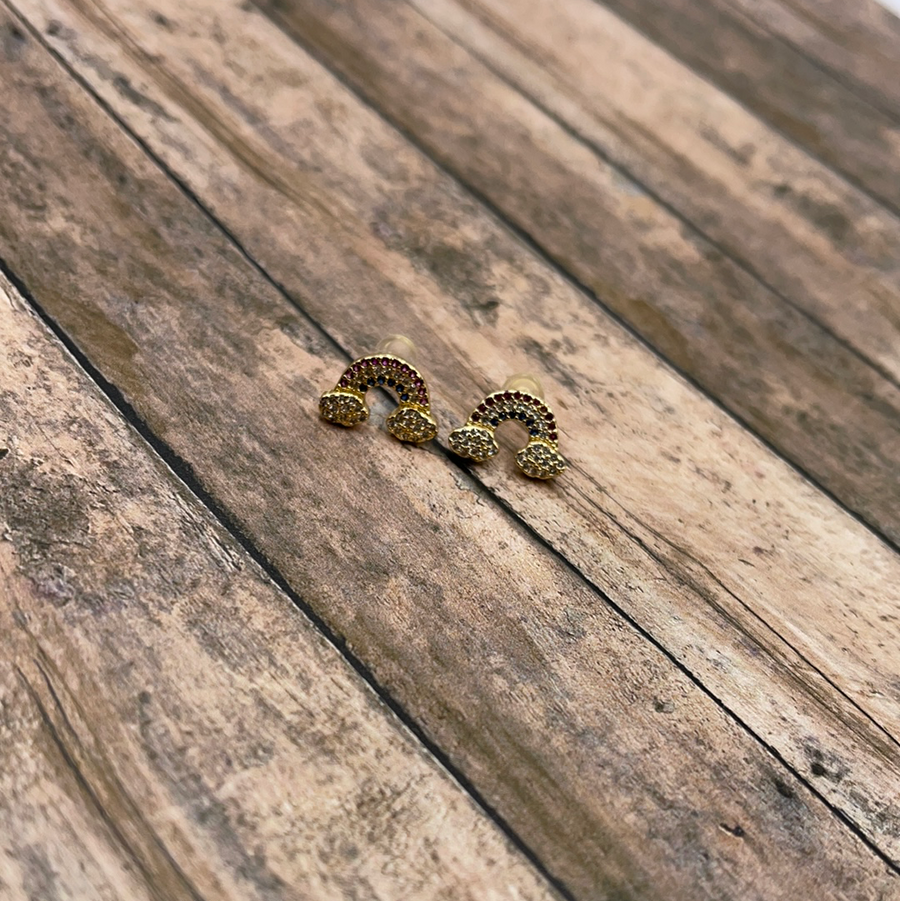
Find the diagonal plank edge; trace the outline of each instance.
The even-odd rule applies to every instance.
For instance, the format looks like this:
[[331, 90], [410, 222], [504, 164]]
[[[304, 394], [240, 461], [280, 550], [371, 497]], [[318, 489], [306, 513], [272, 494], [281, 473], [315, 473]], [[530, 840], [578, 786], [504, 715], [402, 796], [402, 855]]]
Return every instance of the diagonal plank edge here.
[[813, 156], [841, 174], [895, 213], [900, 213], [900, 181], [897, 177], [897, 149], [900, 142], [900, 122], [867, 101], [855, 95], [840, 81], [785, 42], [779, 41], [729, 0], [602, 0], [604, 5], [738, 101]]
[[[341, 76], [366, 102], [536, 244], [543, 254], [636, 330], [655, 349], [805, 473], [896, 546], [900, 543], [900, 484], [894, 475], [900, 465], [900, 390], [841, 343], [715, 249], [604, 162], [405, 3], [393, 7], [391, 17], [378, 16], [376, 0], [357, 0], [337, 7], [322, 0], [295, 0], [287, 4], [261, 4], [295, 40]], [[874, 329], [892, 338], [892, 360], [900, 334], [895, 313], [898, 284], [883, 285], [877, 321], [891, 322], [891, 329]], [[900, 241], [897, 219], [892, 218], [886, 241]], [[885, 259], [894, 270], [900, 254]], [[406, 47], [408, 33], [416, 34], [416, 43]]]
[[5, 646], [0, 671], [0, 883], [4, 899], [253, 899], [346, 898], [349, 884], [370, 898], [549, 899], [556, 896], [496, 828], [375, 697], [370, 690], [103, 400], [7, 282], [0, 276], [0, 524], [0, 621]]
[[900, 122], [900, 17], [879, 0], [856, 0], [852, 5], [839, 0], [728, 0], [731, 4], [775, 35], [787, 42], [797, 51], [841, 81], [850, 89], [894, 119]]
[[[308, 401], [339, 363], [325, 347], [312, 347], [303, 323], [222, 244], [218, 233], [178, 200], [95, 112], [62, 84], [47, 88], [45, 73], [37, 96], [56, 124], [42, 151], [81, 161], [76, 168], [63, 164], [68, 180], [40, 161], [42, 193], [75, 229], [92, 237], [73, 255], [64, 230], [38, 250], [5, 231], [1, 238], [37, 295], [158, 431], [194, 463], [203, 480], [241, 518], [294, 585], [304, 584], [311, 603], [366, 652], [361, 654], [388, 683], [396, 683], [422, 720], [503, 804], [582, 891], [594, 891], [598, 877], [618, 886], [674, 886], [675, 897], [689, 879], [693, 898], [708, 888], [707, 849], [699, 860], [702, 872], [683, 872], [684, 858], [671, 870], [671, 852], [727, 835], [742, 838], [726, 818], [708, 829], [671, 832], [666, 819], [683, 827], [700, 812], [684, 802], [702, 787], [706, 800], [745, 786], [746, 770], [721, 772], [721, 760], [678, 782], [676, 805], [656, 787], [649, 795], [638, 787], [648, 776], [647, 746], [620, 766], [629, 742], [654, 739], [660, 713], [667, 718], [678, 708], [652, 680], [658, 676], [679, 680], [666, 663], [647, 668], [621, 651], [620, 641], [655, 656], [620, 627], [591, 594], [532, 549], [527, 539], [481, 502], [482, 495], [438, 456], [383, 449], [373, 434], [338, 435], [317, 425]], [[666, 725], [666, 767], [693, 764], [734, 729], [686, 681], [681, 689], [702, 711], [688, 727], [690, 754], [679, 746], [680, 713]], [[756, 891], [797, 891], [802, 868], [786, 867], [776, 889], [746, 881], [746, 873], [716, 871], [715, 897], [752, 897]], [[634, 860], [626, 838], [648, 821], [644, 806], [656, 796], [666, 811], [643, 842], [663, 843], [659, 858]], [[333, 219], [321, 221], [322, 233], [304, 232], [304, 265], [310, 265], [337, 235]], [[804, 737], [815, 771], [830, 772], [841, 760], [831, 756], [832, 739], [811, 723], [826, 743]], [[499, 710], [483, 693], [479, 664], [489, 660], [497, 687], [513, 684], [525, 697], [507, 689], [501, 695], [514, 711]], [[799, 794], [778, 776], [766, 792], [764, 781], [753, 787], [757, 804], [794, 802]], [[64, 297], [44, 266], [35, 265], [41, 252], [63, 264], [52, 271], [62, 274], [77, 266], [78, 280], [65, 282], [78, 299]], [[485, 592], [479, 568], [484, 558], [497, 560], [490, 577], [509, 587], [510, 597]], [[571, 794], [574, 784], [591, 774], [608, 792], [599, 810], [593, 795]], [[793, 837], [783, 846], [766, 847], [770, 873], [782, 873], [780, 861], [794, 853]], [[27, 134], [47, 133], [48, 126], [26, 105], [31, 121], [16, 123], [16, 144]], [[605, 678], [615, 674], [616, 684], [572, 682], [572, 672], [592, 673], [602, 658]], [[527, 561], [527, 579], [482, 542], [494, 534], [511, 561]], [[314, 521], [313, 532], [293, 517], [285, 496], [306, 498], [304, 513]], [[308, 282], [312, 294], [347, 290], [350, 271], [334, 274], [340, 285]], [[607, 349], [613, 356], [634, 345], [606, 324]], [[352, 446], [357, 470], [340, 469], [340, 484], [326, 478]], [[534, 713], [552, 715], [554, 755]], [[458, 696], [435, 678], [435, 664], [453, 672]], [[844, 771], [825, 792], [847, 790], [860, 776]], [[448, 559], [454, 563], [451, 598], [434, 574], [445, 571]], [[736, 753], [744, 768], [760, 753], [752, 741]], [[120, 234], [128, 235], [128, 254], [104, 255]], [[605, 772], [596, 773], [587, 749], [602, 750]], [[345, 117], [352, 108], [332, 97], [331, 116]], [[566, 660], [548, 670], [543, 662], [564, 647]], [[363, 585], [368, 604], [353, 604], [355, 584]], [[684, 388], [665, 374], [672, 402]], [[431, 533], [443, 535], [440, 549], [420, 541]], [[374, 515], [380, 531], [373, 533], [358, 524]], [[567, 289], [546, 275], [554, 294], [564, 299]], [[636, 737], [619, 734], [624, 723], [639, 724]], [[202, 360], [182, 359], [179, 347], [202, 353]], [[557, 819], [568, 801], [567, 816], [577, 807], [576, 823]], [[417, 159], [399, 150], [397, 162], [414, 167]], [[633, 790], [625, 813], [620, 780]], [[271, 53], [273, 36], [265, 31], [260, 47]], [[529, 761], [525, 771], [511, 771], [510, 760]], [[107, 78], [122, 86], [122, 73], [107, 68]], [[567, 724], [574, 715], [583, 723], [575, 735]], [[427, 683], [437, 695], [425, 698], [417, 688]], [[38, 223], [32, 221], [29, 241], [38, 240]], [[838, 745], [853, 738], [844, 731], [833, 739]], [[72, 108], [79, 115], [60, 118], [59, 110]], [[242, 21], [242, 32], [265, 26]], [[352, 560], [352, 566], [336, 569], [335, 560]], [[209, 151], [195, 133], [198, 154]], [[230, 43], [220, 27], [215, 42]], [[600, 825], [614, 817], [617, 831]], [[468, 223], [476, 238], [484, 226]], [[333, 491], [347, 491], [336, 506]], [[506, 782], [489, 785], [500, 771]], [[550, 689], [557, 703], [545, 707]], [[541, 770], [552, 759], [556, 772]], [[468, 626], [456, 633], [455, 619]], [[114, 200], [125, 191], [128, 204]], [[174, 106], [164, 112], [174, 122]], [[503, 248], [495, 234], [489, 243]], [[419, 603], [425, 597], [437, 610]], [[585, 835], [572, 831], [592, 826]]]
[[900, 295], [900, 222], [804, 154], [602, 6], [590, 0], [570, 0], [554, 6], [502, 0], [412, 0], [415, 8], [614, 168], [639, 191], [665, 207], [786, 301], [801, 309], [895, 383], [900, 382], [900, 363], [896, 354], [898, 323], [894, 314]]

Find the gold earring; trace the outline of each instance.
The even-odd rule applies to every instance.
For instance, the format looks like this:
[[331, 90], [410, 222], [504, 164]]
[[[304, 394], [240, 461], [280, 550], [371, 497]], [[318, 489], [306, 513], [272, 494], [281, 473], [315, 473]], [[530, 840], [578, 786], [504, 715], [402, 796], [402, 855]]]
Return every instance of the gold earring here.
[[395, 392], [400, 404], [386, 419], [387, 429], [399, 440], [418, 444], [433, 439], [437, 433], [437, 423], [431, 412], [428, 389], [423, 377], [408, 360], [414, 357], [415, 347], [410, 339], [400, 335], [393, 335], [379, 343], [376, 353], [356, 360], [345, 370], [334, 389], [322, 395], [319, 406], [322, 417], [335, 424], [351, 427], [367, 420], [370, 414], [365, 397], [370, 388], [380, 387]]
[[517, 375], [508, 379], [501, 390], [490, 394], [476, 407], [465, 424], [450, 433], [449, 442], [454, 453], [480, 463], [496, 455], [499, 449], [494, 436], [495, 429], [506, 420], [520, 421], [528, 430], [529, 436], [528, 443], [516, 453], [516, 463], [525, 474], [533, 478], [551, 479], [563, 472], [568, 464], [558, 450], [558, 431], [555, 416], [543, 400], [543, 392], [539, 381], [532, 375]]

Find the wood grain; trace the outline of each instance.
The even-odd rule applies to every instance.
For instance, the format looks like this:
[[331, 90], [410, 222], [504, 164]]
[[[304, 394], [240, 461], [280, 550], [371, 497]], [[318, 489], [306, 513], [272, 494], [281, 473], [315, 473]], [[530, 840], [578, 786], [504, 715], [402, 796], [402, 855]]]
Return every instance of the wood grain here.
[[[896, 544], [900, 538], [900, 390], [809, 318], [785, 302], [616, 171], [518, 92], [408, 6], [400, 3], [389, 17], [379, 15], [376, 0], [358, 0], [338, 6], [321, 0], [299, 0], [265, 7], [294, 35], [310, 46], [440, 162], [487, 199], [672, 362], [849, 507]], [[882, 314], [896, 318], [888, 296]]]
[[[708, 238], [712, 244], [831, 332], [900, 385], [900, 220], [810, 157], [594, 0], [571, 0], [551, 6], [530, 0], [413, 0], [413, 6], [556, 119], [632, 180], [636, 196], [648, 192]], [[582, 260], [577, 275], [586, 280], [596, 265], [591, 258]], [[641, 330], [651, 342], [660, 345], [659, 337], [646, 327]], [[509, 203], [494, 190], [493, 197], [506, 209]]]
[[[109, 10], [59, 8], [45, 27], [117, 107], [240, 232], [240, 237], [343, 342], [362, 348], [402, 325], [426, 348], [444, 422], [515, 359], [545, 360], [551, 401], [566, 418], [565, 439], [576, 466], [560, 485], [537, 488], [496, 465], [483, 471], [494, 492], [614, 595], [613, 603], [516, 524], [492, 496], [440, 453], [401, 448], [373, 427], [341, 433], [316, 421], [315, 399], [345, 363], [197, 209], [32, 45], [3, 67], [18, 114], [4, 125], [4, 172], [31, 167], [5, 201], [11, 212], [0, 228], [2, 254], [54, 316], [310, 604], [351, 647], [547, 864], [579, 897], [794, 898], [826, 885], [854, 885], [861, 898], [896, 893], [895, 870], [877, 861], [806, 788], [807, 780], [890, 854], [895, 826], [896, 745], [752, 609], [763, 600], [768, 618], [827, 667], [859, 704], [888, 720], [898, 709], [889, 685], [893, 647], [868, 645], [879, 615], [896, 607], [897, 558], [659, 363], [592, 304], [515, 240], [260, 16], [232, 7], [196, 5], [155, 10], [156, 30], [143, 27], [147, 10], [122, 7], [121, 20], [140, 22], [146, 50]], [[804, 775], [797, 780], [710, 696], [725, 700]], [[655, 646], [661, 640], [711, 688], [704, 691]], [[852, 631], [843, 626], [849, 598], [858, 608]], [[732, 553], [755, 560], [753, 578]], [[569, 342], [553, 344], [564, 320]]]
[[[580, 360], [588, 348], [565, 347], [550, 336], [577, 334], [589, 321], [607, 324], [576, 291], [553, 292], [554, 323], [536, 312], [542, 293], [559, 284], [537, 280], [548, 272], [520, 250], [497, 246], [496, 230], [469, 206], [461, 207], [460, 193], [370, 115], [353, 111], [351, 99], [309, 60], [301, 60], [263, 24], [253, 21], [268, 55], [282, 49], [273, 87], [286, 83], [283, 96], [266, 103], [254, 99], [260, 88], [242, 87], [240, 75], [230, 76], [222, 47], [229, 39], [222, 22], [217, 39], [207, 40], [202, 35], [216, 29], [215, 22], [201, 17], [184, 25], [188, 35], [180, 53], [168, 34], [149, 39], [143, 54], [129, 46], [126, 33], [112, 31], [120, 46], [106, 48], [137, 77], [154, 76], [173, 92], [158, 99], [171, 105], [171, 117], [186, 109], [190, 115], [173, 129], [189, 128], [191, 148], [198, 147], [205, 129], [219, 129], [206, 144], [219, 156], [192, 160], [167, 152], [163, 135], [154, 144], [195, 189], [201, 190], [200, 166], [223, 180], [203, 195], [278, 279], [291, 286], [314, 316], [348, 345], [360, 347], [375, 340], [369, 320], [373, 309], [387, 311], [385, 329], [418, 322], [417, 333], [451, 335], [444, 347], [431, 340], [432, 368], [440, 367], [441, 385], [457, 387], [458, 397], [471, 396], [470, 372], [487, 370], [475, 392], [503, 378], [504, 369], [486, 369], [487, 347], [502, 340], [517, 354], [528, 353], [532, 364], [558, 369], [553, 374], [559, 396], [571, 398], [572, 385], [585, 385], [584, 403], [577, 409], [585, 424], [586, 449], [608, 424], [608, 411], [599, 411], [595, 400], [610, 384], [609, 371], [619, 367], [603, 354]], [[320, 263], [322, 276], [311, 281], [290, 250], [328, 228], [340, 253]], [[660, 448], [676, 439], [665, 421], [651, 438], [652, 452], [623, 448], [620, 452], [624, 460], [639, 459], [648, 470], [656, 469]], [[307, 180], [300, 193], [289, 181], [290, 160], [298, 153], [306, 153], [323, 173], [319, 181]], [[331, 217], [314, 217], [311, 224], [299, 231], [295, 210], [279, 211], [287, 200], [309, 206], [309, 195]], [[247, 158], [256, 171], [285, 174], [277, 192], [261, 190], [257, 179], [247, 177]], [[238, 41], [228, 51], [247, 54], [241, 69], [260, 72], [263, 63], [255, 46]], [[141, 134], [153, 140], [160, 117], [141, 119], [134, 109], [119, 102], [116, 107], [140, 126]], [[525, 270], [538, 288], [519, 298], [520, 287], [508, 273], [512, 253], [516, 268]], [[334, 153], [334, 118], [320, 113], [341, 104], [343, 156]], [[345, 281], [320, 299], [311, 289], [325, 290], [325, 273], [336, 267]], [[208, 88], [194, 93], [186, 85], [189, 70], [196, 74], [199, 60], [208, 60], [208, 69], [198, 80]], [[351, 253], [367, 263], [347, 293]], [[459, 311], [428, 329], [432, 306]], [[144, 69], [127, 56], [135, 52], [143, 65], [165, 53], [166, 66]], [[415, 296], [395, 296], [398, 287], [422, 293], [426, 309], [415, 309]], [[687, 495], [707, 496], [703, 477], [684, 489]], [[248, 122], [257, 134], [242, 147], [237, 139]], [[475, 257], [476, 246], [490, 249], [477, 266], [461, 262]], [[472, 324], [489, 333], [481, 347], [475, 346]], [[385, 174], [381, 159], [401, 160], [402, 168]], [[297, 109], [293, 122], [280, 123], [278, 109]], [[698, 534], [689, 551], [707, 551], [708, 540]], [[422, 239], [423, 217], [416, 204], [435, 220]], [[375, 294], [373, 265], [387, 284]], [[672, 519], [670, 535], [692, 527]], [[635, 414], [634, 431], [642, 431], [648, 425]], [[376, 301], [369, 306], [355, 302], [367, 293]], [[769, 464], [770, 456], [754, 449], [754, 458]], [[233, 206], [219, 200], [227, 195], [237, 198]], [[413, 199], [411, 209], [402, 208], [406, 197]], [[303, 95], [291, 86], [301, 80]], [[726, 503], [712, 517], [724, 516]], [[653, 506], [642, 499], [639, 509]]]
[[728, 0], [604, 0], [605, 5], [817, 158], [830, 165], [894, 210], [900, 213], [900, 122], [853, 93], [841, 82], [786, 43], [775, 38]]
[[0, 277], [0, 621], [4, 651], [0, 671], [0, 895], [7, 901], [81, 899], [347, 899], [548, 899], [555, 896], [491, 821], [381, 704], [366, 684], [139, 439], [29, 311], [9, 284]]
[[877, 0], [856, 0], [852, 4], [839, 0], [729, 0], [745, 15], [753, 19], [772, 34], [788, 42], [801, 53], [828, 70], [852, 90], [896, 120], [900, 118], [900, 18]]

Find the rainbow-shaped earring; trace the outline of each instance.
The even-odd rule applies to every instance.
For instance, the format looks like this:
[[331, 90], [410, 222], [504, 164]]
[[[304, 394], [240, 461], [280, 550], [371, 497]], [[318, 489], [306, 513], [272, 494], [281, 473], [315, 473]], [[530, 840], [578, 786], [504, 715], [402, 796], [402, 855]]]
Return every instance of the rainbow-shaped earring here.
[[531, 375], [521, 374], [509, 378], [501, 390], [491, 393], [479, 403], [465, 424], [450, 433], [449, 443], [454, 453], [480, 463], [496, 455], [499, 449], [494, 436], [495, 429], [506, 421], [517, 421], [528, 430], [528, 443], [516, 453], [516, 462], [522, 472], [533, 478], [548, 479], [556, 477], [567, 468], [567, 462], [558, 449], [558, 429], [555, 416], [544, 401], [542, 388], [537, 378]]
[[376, 353], [356, 360], [343, 373], [334, 389], [323, 394], [319, 403], [320, 413], [327, 421], [350, 428], [369, 419], [369, 410], [366, 401], [367, 392], [373, 388], [383, 388], [395, 393], [400, 404], [386, 419], [386, 425], [391, 434], [401, 441], [419, 444], [434, 439], [438, 430], [437, 422], [431, 412], [428, 388], [422, 375], [409, 361], [415, 355], [415, 347], [410, 339], [400, 335], [393, 335], [381, 342]]

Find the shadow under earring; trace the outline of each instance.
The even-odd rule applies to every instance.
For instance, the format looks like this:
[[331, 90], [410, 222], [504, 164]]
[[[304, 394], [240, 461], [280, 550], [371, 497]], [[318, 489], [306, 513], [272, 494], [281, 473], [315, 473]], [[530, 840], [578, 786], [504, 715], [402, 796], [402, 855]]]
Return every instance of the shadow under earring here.
[[383, 388], [393, 392], [399, 400], [397, 408], [387, 417], [386, 425], [392, 435], [401, 441], [419, 444], [432, 439], [437, 435], [437, 423], [431, 412], [428, 388], [421, 374], [408, 360], [414, 356], [415, 346], [406, 336], [394, 335], [381, 342], [375, 354], [357, 359], [345, 370], [334, 389], [322, 395], [319, 404], [321, 416], [330, 422], [350, 428], [369, 419], [369, 410], [366, 401], [367, 392], [373, 388]]
[[563, 472], [568, 464], [558, 449], [558, 431], [555, 416], [543, 400], [543, 394], [539, 381], [532, 375], [519, 375], [509, 378], [501, 390], [490, 394], [476, 407], [465, 424], [450, 433], [449, 442], [451, 449], [460, 456], [482, 462], [496, 455], [499, 449], [494, 436], [495, 429], [505, 421], [518, 421], [529, 431], [528, 443], [516, 453], [516, 462], [521, 471], [532, 478], [551, 479]]

